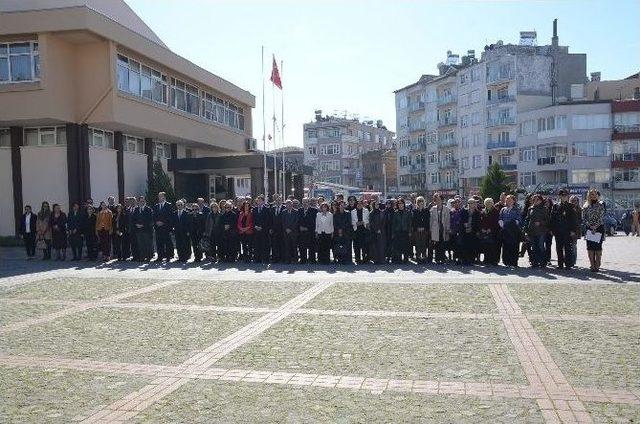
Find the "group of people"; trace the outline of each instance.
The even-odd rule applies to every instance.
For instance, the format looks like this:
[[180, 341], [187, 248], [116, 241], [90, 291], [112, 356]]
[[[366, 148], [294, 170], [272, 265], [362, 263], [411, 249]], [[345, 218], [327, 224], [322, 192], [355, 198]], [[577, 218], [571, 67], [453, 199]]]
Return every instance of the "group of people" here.
[[474, 196], [465, 200], [458, 195], [446, 201], [439, 193], [434, 194], [430, 202], [419, 196], [408, 200], [403, 197], [381, 201], [375, 196], [368, 200], [338, 195], [330, 201], [322, 197], [297, 200], [291, 196], [284, 201], [277, 194], [269, 204], [262, 195], [206, 203], [202, 197], [192, 204], [183, 199], [170, 204], [162, 191], [155, 206], [148, 206], [144, 196], [126, 198], [124, 205], [115, 203], [113, 196], [95, 207], [91, 198], [83, 206], [75, 202], [67, 215], [58, 204], [42, 203], [40, 211], [35, 215], [29, 205], [25, 207], [20, 233], [24, 239], [28, 258], [35, 258], [36, 249], [42, 249], [44, 259], [65, 260], [67, 248], [71, 247], [73, 260], [101, 260], [170, 261], [177, 254], [177, 261], [186, 262], [193, 256], [196, 263], [204, 259], [216, 262], [306, 263], [375, 264], [396, 263], [445, 263], [498, 265], [501, 259], [504, 266], [517, 267], [519, 259], [527, 253], [531, 267], [545, 267], [550, 264], [552, 243], [555, 238], [558, 268], [572, 268], [576, 262], [576, 243], [586, 227], [587, 247], [591, 270], [597, 272], [600, 268], [604, 235], [604, 205], [597, 190], [591, 189], [583, 206], [577, 197], [561, 189], [557, 201], [541, 194], [529, 194], [521, 209], [513, 195], [502, 194], [499, 200]]

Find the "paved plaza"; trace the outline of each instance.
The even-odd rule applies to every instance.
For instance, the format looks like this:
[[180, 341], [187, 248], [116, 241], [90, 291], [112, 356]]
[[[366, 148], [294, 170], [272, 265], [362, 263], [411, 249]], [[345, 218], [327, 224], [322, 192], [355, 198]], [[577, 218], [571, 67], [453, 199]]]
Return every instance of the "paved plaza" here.
[[417, 422], [456, 423], [640, 423], [640, 238], [619, 236], [606, 240], [601, 274], [588, 273], [583, 241], [579, 246], [578, 271], [444, 266], [282, 266], [186, 264], [62, 263], [23, 260], [21, 249], [0, 250], [0, 422], [203, 422]]

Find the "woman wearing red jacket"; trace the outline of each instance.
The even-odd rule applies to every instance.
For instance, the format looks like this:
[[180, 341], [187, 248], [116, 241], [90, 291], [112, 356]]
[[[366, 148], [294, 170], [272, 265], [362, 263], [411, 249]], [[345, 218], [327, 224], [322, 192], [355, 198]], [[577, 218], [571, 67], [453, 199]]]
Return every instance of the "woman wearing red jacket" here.
[[253, 236], [254, 230], [253, 217], [250, 204], [248, 201], [244, 201], [241, 206], [238, 216], [237, 225], [238, 232], [240, 239], [242, 251], [242, 256], [246, 262], [251, 261], [253, 256]]

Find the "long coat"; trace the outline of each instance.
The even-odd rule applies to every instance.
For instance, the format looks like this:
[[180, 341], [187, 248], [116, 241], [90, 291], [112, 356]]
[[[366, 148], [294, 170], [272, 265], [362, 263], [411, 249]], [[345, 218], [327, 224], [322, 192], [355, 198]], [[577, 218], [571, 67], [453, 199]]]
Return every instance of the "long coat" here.
[[[440, 212], [438, 212], [438, 207], [434, 205], [430, 211], [430, 228], [431, 240], [435, 242], [448, 241], [450, 237], [450, 210], [444, 205], [441, 206]], [[442, 223], [443, 231], [443, 238], [444, 239], [440, 240], [439, 222], [439, 215]]]

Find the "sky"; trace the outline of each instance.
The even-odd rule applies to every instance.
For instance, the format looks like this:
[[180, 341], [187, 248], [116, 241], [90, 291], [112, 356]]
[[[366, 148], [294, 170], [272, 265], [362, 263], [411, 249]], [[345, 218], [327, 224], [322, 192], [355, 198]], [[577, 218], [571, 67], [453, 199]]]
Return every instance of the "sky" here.
[[[587, 53], [587, 72], [602, 71], [602, 79], [620, 79], [640, 71], [640, 0], [542, 0], [528, 1], [448, 0], [432, 1], [384, 0], [314, 1], [296, 0], [125, 0], [173, 52], [256, 95], [256, 106], [253, 110], [253, 135], [262, 147], [263, 129], [261, 47], [266, 51], [264, 62], [266, 133], [273, 134], [271, 117], [275, 108], [279, 129], [281, 120], [281, 92], [272, 89], [269, 79], [273, 53], [279, 63], [283, 61], [282, 78], [284, 101], [284, 144], [302, 146], [303, 123], [313, 120], [315, 110], [321, 109], [324, 114], [356, 115], [362, 120], [382, 120], [389, 129], [395, 131], [395, 105], [393, 91], [416, 81], [424, 73], [437, 73], [437, 64], [445, 60], [447, 49], [462, 55], [474, 48], [478, 58], [485, 45], [501, 40], [507, 43], [517, 43], [521, 30], [537, 30], [538, 45], [550, 43], [553, 19], [558, 17], [558, 33], [560, 44], [569, 46], [570, 52]], [[276, 147], [282, 146], [280, 129], [275, 136]]]

